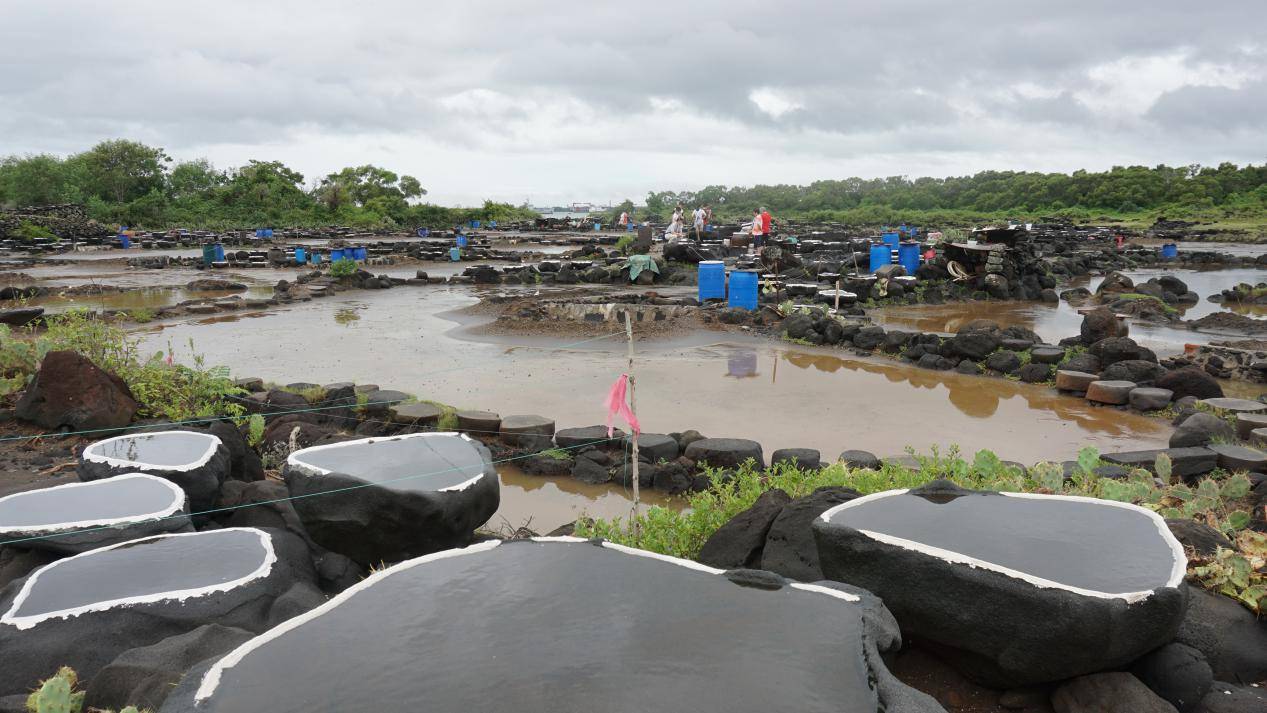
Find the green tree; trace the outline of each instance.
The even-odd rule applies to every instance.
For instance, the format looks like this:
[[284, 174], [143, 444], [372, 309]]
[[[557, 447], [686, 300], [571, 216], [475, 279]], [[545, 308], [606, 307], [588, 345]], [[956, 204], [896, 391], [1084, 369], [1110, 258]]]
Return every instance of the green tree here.
[[116, 203], [126, 203], [139, 198], [155, 190], [162, 191], [166, 188], [165, 165], [172, 160], [161, 148], [153, 148], [140, 143], [123, 139], [116, 139], [101, 142], [88, 151], [73, 157], [70, 161], [82, 164], [86, 177], [88, 194]]
[[47, 154], [22, 157], [10, 156], [0, 160], [0, 205], [17, 206], [27, 206], [56, 204], [68, 201], [66, 181], [66, 168], [63, 159]]

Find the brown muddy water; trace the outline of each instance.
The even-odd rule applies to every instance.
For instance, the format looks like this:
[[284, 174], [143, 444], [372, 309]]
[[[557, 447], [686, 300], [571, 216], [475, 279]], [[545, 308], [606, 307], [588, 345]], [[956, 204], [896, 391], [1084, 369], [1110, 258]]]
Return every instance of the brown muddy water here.
[[[1104, 449], [1159, 445], [1169, 435], [1169, 427], [1157, 420], [1089, 406], [1084, 400], [1059, 396], [1046, 387], [922, 370], [901, 363], [848, 357], [841, 351], [816, 351], [707, 332], [666, 341], [637, 344], [637, 409], [647, 432], [668, 432], [694, 428], [708, 435], [753, 438], [770, 450], [786, 447], [817, 447], [828, 459], [847, 448], [863, 448], [883, 456], [899, 454], [909, 445], [926, 452], [931, 445], [995, 449], [1002, 457], [1023, 461], [1070, 457], [1083, 445], [1092, 444]], [[468, 334], [480, 322], [451, 313], [475, 302], [475, 289], [440, 286], [325, 298], [266, 314], [240, 324], [234, 319], [180, 322], [147, 329], [145, 346], [155, 348], [192, 339], [211, 364], [228, 364], [236, 373], [278, 381], [375, 383], [464, 408], [491, 410], [502, 414], [535, 413], [555, 418], [560, 428], [598, 424], [606, 419], [602, 403], [611, 382], [626, 369], [622, 330], [613, 328], [608, 338], [571, 342], [549, 337], [501, 338]]]
[[[1051, 344], [1079, 333], [1082, 318], [1077, 307], [1063, 301], [1056, 305], [1033, 302], [1007, 301], [1003, 302], [968, 302], [939, 305], [907, 306], [874, 310], [870, 313], [877, 324], [930, 332], [953, 332], [974, 319], [988, 319], [1005, 326], [1019, 325], [1033, 330]], [[1180, 278], [1202, 298], [1200, 302], [1180, 311], [1185, 320], [1195, 319], [1220, 311], [1232, 311], [1258, 318], [1267, 317], [1267, 308], [1256, 306], [1223, 305], [1208, 301], [1207, 297], [1244, 282], [1252, 284], [1267, 280], [1267, 271], [1253, 268], [1239, 268], [1230, 270], [1207, 271], [1149, 269], [1123, 273], [1138, 283], [1167, 274]], [[1183, 352], [1184, 344], [1202, 344], [1244, 335], [1232, 332], [1196, 331], [1180, 326], [1155, 325], [1132, 321], [1129, 336], [1161, 355]], [[1094, 291], [1102, 281], [1103, 277], [1093, 277], [1062, 286], [1060, 290], [1081, 286]]]

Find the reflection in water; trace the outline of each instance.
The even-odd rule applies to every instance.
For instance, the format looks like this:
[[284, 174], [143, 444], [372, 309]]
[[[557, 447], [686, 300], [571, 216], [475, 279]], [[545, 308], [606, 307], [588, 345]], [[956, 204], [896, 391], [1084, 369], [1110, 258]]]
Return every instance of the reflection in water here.
[[[525, 525], [541, 535], [583, 516], [608, 519], [628, 517], [632, 510], [632, 492], [617, 484], [599, 485], [586, 484], [566, 476], [550, 477], [525, 474], [511, 464], [497, 464], [501, 482], [501, 503], [486, 527], [495, 531], [504, 528], [514, 529]], [[654, 505], [680, 511], [685, 505], [685, 500], [644, 488], [639, 495], [644, 509]]]
[[736, 349], [727, 358], [727, 377], [746, 378], [758, 376], [757, 366], [758, 358], [757, 352], [752, 349]]
[[358, 312], [362, 307], [340, 308], [334, 311], [334, 320], [337, 324], [350, 327], [355, 326], [354, 323], [360, 320], [360, 316]]

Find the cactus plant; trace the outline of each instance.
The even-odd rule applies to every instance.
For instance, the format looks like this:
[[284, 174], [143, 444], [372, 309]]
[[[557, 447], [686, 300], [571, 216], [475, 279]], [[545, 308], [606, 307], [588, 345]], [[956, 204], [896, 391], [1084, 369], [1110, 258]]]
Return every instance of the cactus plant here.
[[42, 682], [41, 686], [28, 697], [26, 707], [32, 713], [79, 713], [83, 707], [84, 692], [74, 690], [77, 680], [77, 675], [74, 670], [68, 667], [63, 667], [53, 676]]

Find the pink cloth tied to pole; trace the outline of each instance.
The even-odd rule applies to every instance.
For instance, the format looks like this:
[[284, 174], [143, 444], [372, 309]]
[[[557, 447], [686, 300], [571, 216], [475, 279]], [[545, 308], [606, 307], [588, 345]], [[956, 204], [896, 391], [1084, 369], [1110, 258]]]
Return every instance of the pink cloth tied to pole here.
[[622, 417], [631, 428], [635, 436], [640, 433], [640, 426], [636, 417], [629, 407], [627, 401], [628, 374], [622, 374], [613, 384], [607, 398], [607, 407], [608, 413], [606, 422], [609, 438], [613, 433], [612, 421], [616, 415]]

